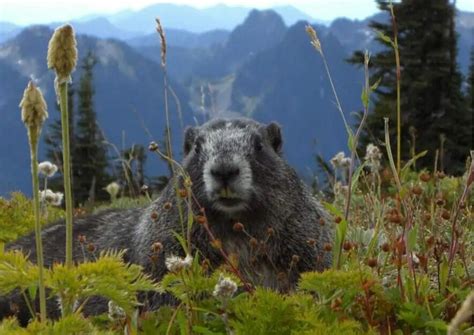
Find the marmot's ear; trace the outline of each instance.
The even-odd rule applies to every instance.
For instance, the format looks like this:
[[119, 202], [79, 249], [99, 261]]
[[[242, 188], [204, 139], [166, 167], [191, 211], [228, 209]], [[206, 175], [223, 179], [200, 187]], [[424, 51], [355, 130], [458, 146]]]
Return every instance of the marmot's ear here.
[[277, 153], [281, 153], [282, 146], [282, 142], [281, 127], [275, 122], [271, 122], [266, 128], [268, 138], [273, 148]]
[[184, 140], [184, 155], [187, 155], [190, 151], [192, 147], [196, 137], [197, 132], [196, 128], [192, 127], [188, 127], [185, 129]]

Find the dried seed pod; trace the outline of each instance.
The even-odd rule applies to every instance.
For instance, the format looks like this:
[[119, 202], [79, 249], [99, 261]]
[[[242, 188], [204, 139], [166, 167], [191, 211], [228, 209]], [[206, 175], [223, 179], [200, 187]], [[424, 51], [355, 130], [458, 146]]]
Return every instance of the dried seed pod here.
[[201, 225], [203, 225], [207, 223], [207, 218], [203, 215], [197, 215], [196, 218], [196, 222]]
[[427, 172], [423, 172], [425, 173], [420, 174], [419, 179], [420, 177], [420, 180], [424, 182], [428, 182], [431, 178], [430, 174]]
[[153, 243], [151, 248], [152, 252], [156, 253], [160, 252], [163, 248], [163, 246], [161, 242], [155, 242]]
[[340, 307], [342, 303], [342, 299], [339, 297], [336, 298], [331, 301], [331, 309], [335, 310], [336, 309]]
[[284, 272], [279, 272], [277, 275], [277, 280], [281, 282], [286, 280], [287, 278], [287, 274]]
[[415, 185], [412, 189], [412, 192], [413, 194], [418, 196], [422, 194], [423, 190], [419, 185]]
[[388, 242], [386, 242], [382, 244], [381, 249], [385, 252], [389, 252], [390, 250], [390, 246]]
[[268, 227], [267, 230], [267, 235], [269, 236], [273, 236], [275, 232], [273, 228], [272, 227]]
[[393, 214], [389, 216], [389, 221], [393, 223], [399, 224], [402, 222], [402, 218], [401, 215], [397, 214]]
[[294, 264], [297, 264], [300, 260], [300, 256], [296, 255], [293, 255], [292, 258], [291, 262]]
[[376, 267], [378, 262], [377, 263], [377, 258], [371, 258], [367, 260], [367, 265], [372, 268]]
[[95, 245], [93, 243], [89, 243], [87, 246], [87, 250], [91, 253], [93, 253], [96, 249]]
[[447, 210], [443, 210], [441, 214], [441, 217], [446, 220], [449, 220], [450, 218], [450, 212]]
[[433, 246], [435, 242], [435, 237], [432, 235], [428, 237], [425, 242], [427, 243], [425, 244], [429, 247]]
[[188, 194], [187, 190], [183, 188], [184, 189], [179, 189], [178, 192], [179, 197], [184, 198], [186, 198]]
[[425, 222], [429, 222], [431, 219], [431, 214], [429, 212], [425, 212], [423, 215], [423, 219]]
[[153, 211], [150, 215], [150, 217], [155, 223], [158, 220], [159, 216], [158, 212], [157, 211]]
[[222, 244], [221, 240], [217, 239], [213, 239], [215, 240], [211, 241], [211, 246], [216, 249], [222, 249]]
[[157, 143], [153, 141], [151, 142], [150, 143], [148, 147], [148, 150], [152, 152], [157, 151], [159, 148]]
[[244, 226], [241, 222], [236, 222], [233, 226], [233, 230], [237, 232], [239, 232], [243, 231], [245, 227]]
[[253, 248], [257, 248], [259, 243], [258, 244], [258, 240], [254, 238], [251, 238], [249, 242], [251, 247]]
[[436, 178], [441, 179], [445, 178], [445, 176], [446, 176], [444, 172], [440, 171], [439, 171], [437, 172], [436, 173]]
[[345, 241], [343, 245], [343, 249], [346, 251], [350, 251], [352, 248], [352, 243], [349, 241]]

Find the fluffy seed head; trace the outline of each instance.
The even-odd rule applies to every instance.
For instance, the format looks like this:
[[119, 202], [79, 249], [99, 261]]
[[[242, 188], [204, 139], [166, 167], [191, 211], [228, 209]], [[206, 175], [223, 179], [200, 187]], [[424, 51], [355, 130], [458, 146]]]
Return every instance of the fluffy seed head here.
[[155, 20], [157, 25], [156, 26], [156, 30], [159, 35], [161, 43], [161, 66], [164, 68], [166, 65], [166, 59], [167, 47], [165, 34], [159, 18], [156, 18]]
[[346, 158], [344, 152], [338, 152], [330, 161], [331, 163], [335, 170], [336, 169], [341, 167], [348, 166], [350, 163], [350, 158]]
[[58, 171], [58, 167], [54, 164], [48, 161], [46, 161], [38, 164], [38, 168], [39, 172], [49, 178], [50, 178]]
[[59, 192], [54, 192], [49, 189], [45, 189], [47, 190], [40, 191], [39, 194], [40, 198], [40, 202], [46, 203], [55, 206], [60, 206], [62, 203], [63, 197], [63, 193]]
[[311, 45], [321, 54], [322, 54], [322, 47], [319, 39], [315, 30], [312, 26], [308, 25], [306, 27], [306, 31], [310, 37], [311, 41]]
[[111, 299], [108, 303], [108, 316], [111, 321], [120, 320], [126, 317], [126, 314], [124, 310], [113, 301]]
[[21, 114], [22, 120], [28, 128], [35, 128], [36, 130], [40, 130], [44, 122], [48, 116], [47, 109], [47, 105], [39, 88], [31, 81], [30, 81], [27, 87], [24, 92], [23, 97], [19, 105], [21, 109]]
[[366, 149], [365, 162], [366, 160], [368, 166], [371, 168], [372, 172], [375, 172], [379, 170], [380, 166], [380, 161], [382, 157], [382, 154], [379, 148], [371, 143], [367, 145]]
[[165, 262], [167, 269], [171, 272], [176, 273], [181, 271], [181, 270], [189, 268], [191, 266], [193, 259], [191, 255], [187, 255], [184, 259], [178, 256], [170, 255], [172, 256], [167, 257]]
[[120, 190], [120, 185], [116, 182], [112, 182], [106, 186], [105, 189], [109, 195], [113, 198], [116, 198]]
[[215, 297], [219, 299], [227, 299], [232, 297], [236, 291], [237, 289], [237, 284], [231, 279], [227, 277], [222, 276], [222, 274], [221, 274], [217, 283], [214, 288], [213, 295]]
[[58, 85], [59, 84], [70, 81], [70, 76], [76, 67], [77, 59], [77, 54], [76, 41], [73, 26], [66, 24], [56, 29], [49, 42], [47, 58], [47, 64], [48, 68], [53, 69], [56, 73]]

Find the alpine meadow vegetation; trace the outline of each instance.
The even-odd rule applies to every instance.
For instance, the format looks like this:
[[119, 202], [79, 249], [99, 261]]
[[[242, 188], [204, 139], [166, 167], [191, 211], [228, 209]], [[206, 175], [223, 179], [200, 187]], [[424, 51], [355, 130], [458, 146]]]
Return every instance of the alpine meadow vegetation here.
[[[88, 243], [87, 236], [78, 236], [84, 257], [79, 263], [72, 260], [72, 229], [75, 218], [101, 209], [137, 207], [151, 202], [152, 197], [146, 185], [125, 193], [115, 181], [103, 187], [111, 201], [73, 208], [70, 156], [68, 101], [68, 84], [78, 58], [73, 27], [67, 25], [57, 29], [51, 40], [48, 55], [48, 67], [56, 71], [55, 85], [62, 116], [62, 155], [59, 167], [49, 162], [38, 163], [37, 146], [42, 124], [48, 113], [40, 92], [33, 82], [29, 83], [20, 106], [30, 139], [34, 200], [15, 192], [9, 200], [0, 198], [0, 297], [19, 291], [31, 312], [30, 322], [23, 328], [14, 316], [0, 321], [0, 334], [319, 334], [473, 334], [472, 314], [474, 302], [473, 288], [474, 260], [474, 196], [471, 191], [474, 183], [474, 152], [465, 152], [466, 161], [461, 175], [449, 175], [439, 163], [439, 155], [435, 155], [434, 169], [417, 169], [416, 161], [427, 155], [427, 151], [416, 151], [410, 156], [400, 153], [401, 138], [408, 130], [401, 121], [405, 108], [400, 108], [407, 82], [402, 85], [403, 71], [398, 60], [394, 60], [396, 76], [395, 103], [393, 117], [377, 120], [383, 126], [381, 143], [366, 143], [361, 139], [372, 115], [372, 95], [384, 81], [372, 75], [370, 53], [363, 53], [364, 80], [361, 94], [362, 118], [355, 131], [345, 118], [321, 43], [314, 27], [308, 26], [309, 43], [315, 47], [315, 57], [322, 57], [338, 108], [347, 131], [349, 156], [338, 152], [330, 162], [333, 177], [330, 184], [331, 199], [324, 203], [335, 222], [317, 221], [315, 225], [335, 224], [335, 242], [323, 246], [327, 252], [333, 252], [333, 267], [323, 272], [306, 272], [301, 277], [295, 291], [283, 294], [266, 288], [250, 286], [234, 258], [226, 252], [207, 221], [205, 210], [193, 213], [192, 180], [173, 155], [169, 130], [163, 145], [152, 142], [148, 147], [150, 152], [167, 163], [172, 174], [170, 182], [174, 182], [182, 230], [175, 233], [186, 257], [173, 256], [166, 259], [167, 273], [161, 281], [155, 282], [137, 264], [128, 264], [123, 259], [124, 249], [98, 253], [95, 246]], [[66, 220], [66, 260], [49, 268], [42, 267], [41, 229], [49, 223], [62, 218]], [[224, 258], [223, 266], [214, 269], [192, 246], [190, 233], [192, 225], [201, 225], [214, 247]], [[38, 259], [33, 261], [21, 252], [8, 250], [5, 245], [32, 231], [37, 235]], [[170, 293], [176, 303], [153, 311], [139, 304], [139, 297], [143, 292]], [[168, 97], [171, 91], [166, 74], [166, 34], [157, 18], [157, 32], [162, 44], [161, 63], [163, 72], [166, 120], [169, 120]], [[108, 314], [86, 317], [81, 313], [86, 302], [96, 295], [108, 300]], [[64, 195], [48, 189], [48, 180], [59, 170], [64, 178], [65, 211], [60, 206]], [[61, 313], [57, 319], [47, 319], [45, 296], [57, 298]], [[248, 244], [260, 242], [246, 232], [244, 224], [234, 224], [234, 230], [248, 237]], [[396, 50], [399, 46], [395, 32], [394, 38], [382, 35]], [[149, 247], [157, 256], [163, 246], [158, 242]], [[124, 175], [130, 175], [130, 167], [123, 163]], [[394, 136], [390, 128], [394, 123], [399, 129]], [[184, 180], [184, 188], [177, 182], [178, 178]], [[40, 190], [40, 175], [44, 184]], [[90, 85], [84, 78], [82, 85]], [[393, 23], [396, 14], [392, 9]]]

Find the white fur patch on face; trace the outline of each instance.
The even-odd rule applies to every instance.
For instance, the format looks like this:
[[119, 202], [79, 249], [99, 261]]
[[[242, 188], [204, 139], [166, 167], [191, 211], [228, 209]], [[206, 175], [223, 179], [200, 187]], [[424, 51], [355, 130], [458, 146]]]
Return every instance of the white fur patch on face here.
[[[215, 209], [224, 212], [233, 213], [247, 209], [253, 191], [252, 180], [252, 173], [250, 165], [247, 159], [247, 155], [252, 147], [249, 132], [245, 129], [232, 128], [231, 123], [227, 123], [225, 128], [217, 129], [209, 133], [204, 142], [202, 148], [202, 153], [205, 160], [203, 171], [203, 178], [207, 196]], [[218, 169], [220, 165], [235, 166], [239, 171], [238, 175], [230, 181], [227, 185], [223, 185], [221, 181], [215, 178], [211, 173], [211, 169]], [[236, 200], [230, 204], [226, 201], [222, 201], [222, 191], [225, 186], [226, 198]]]

